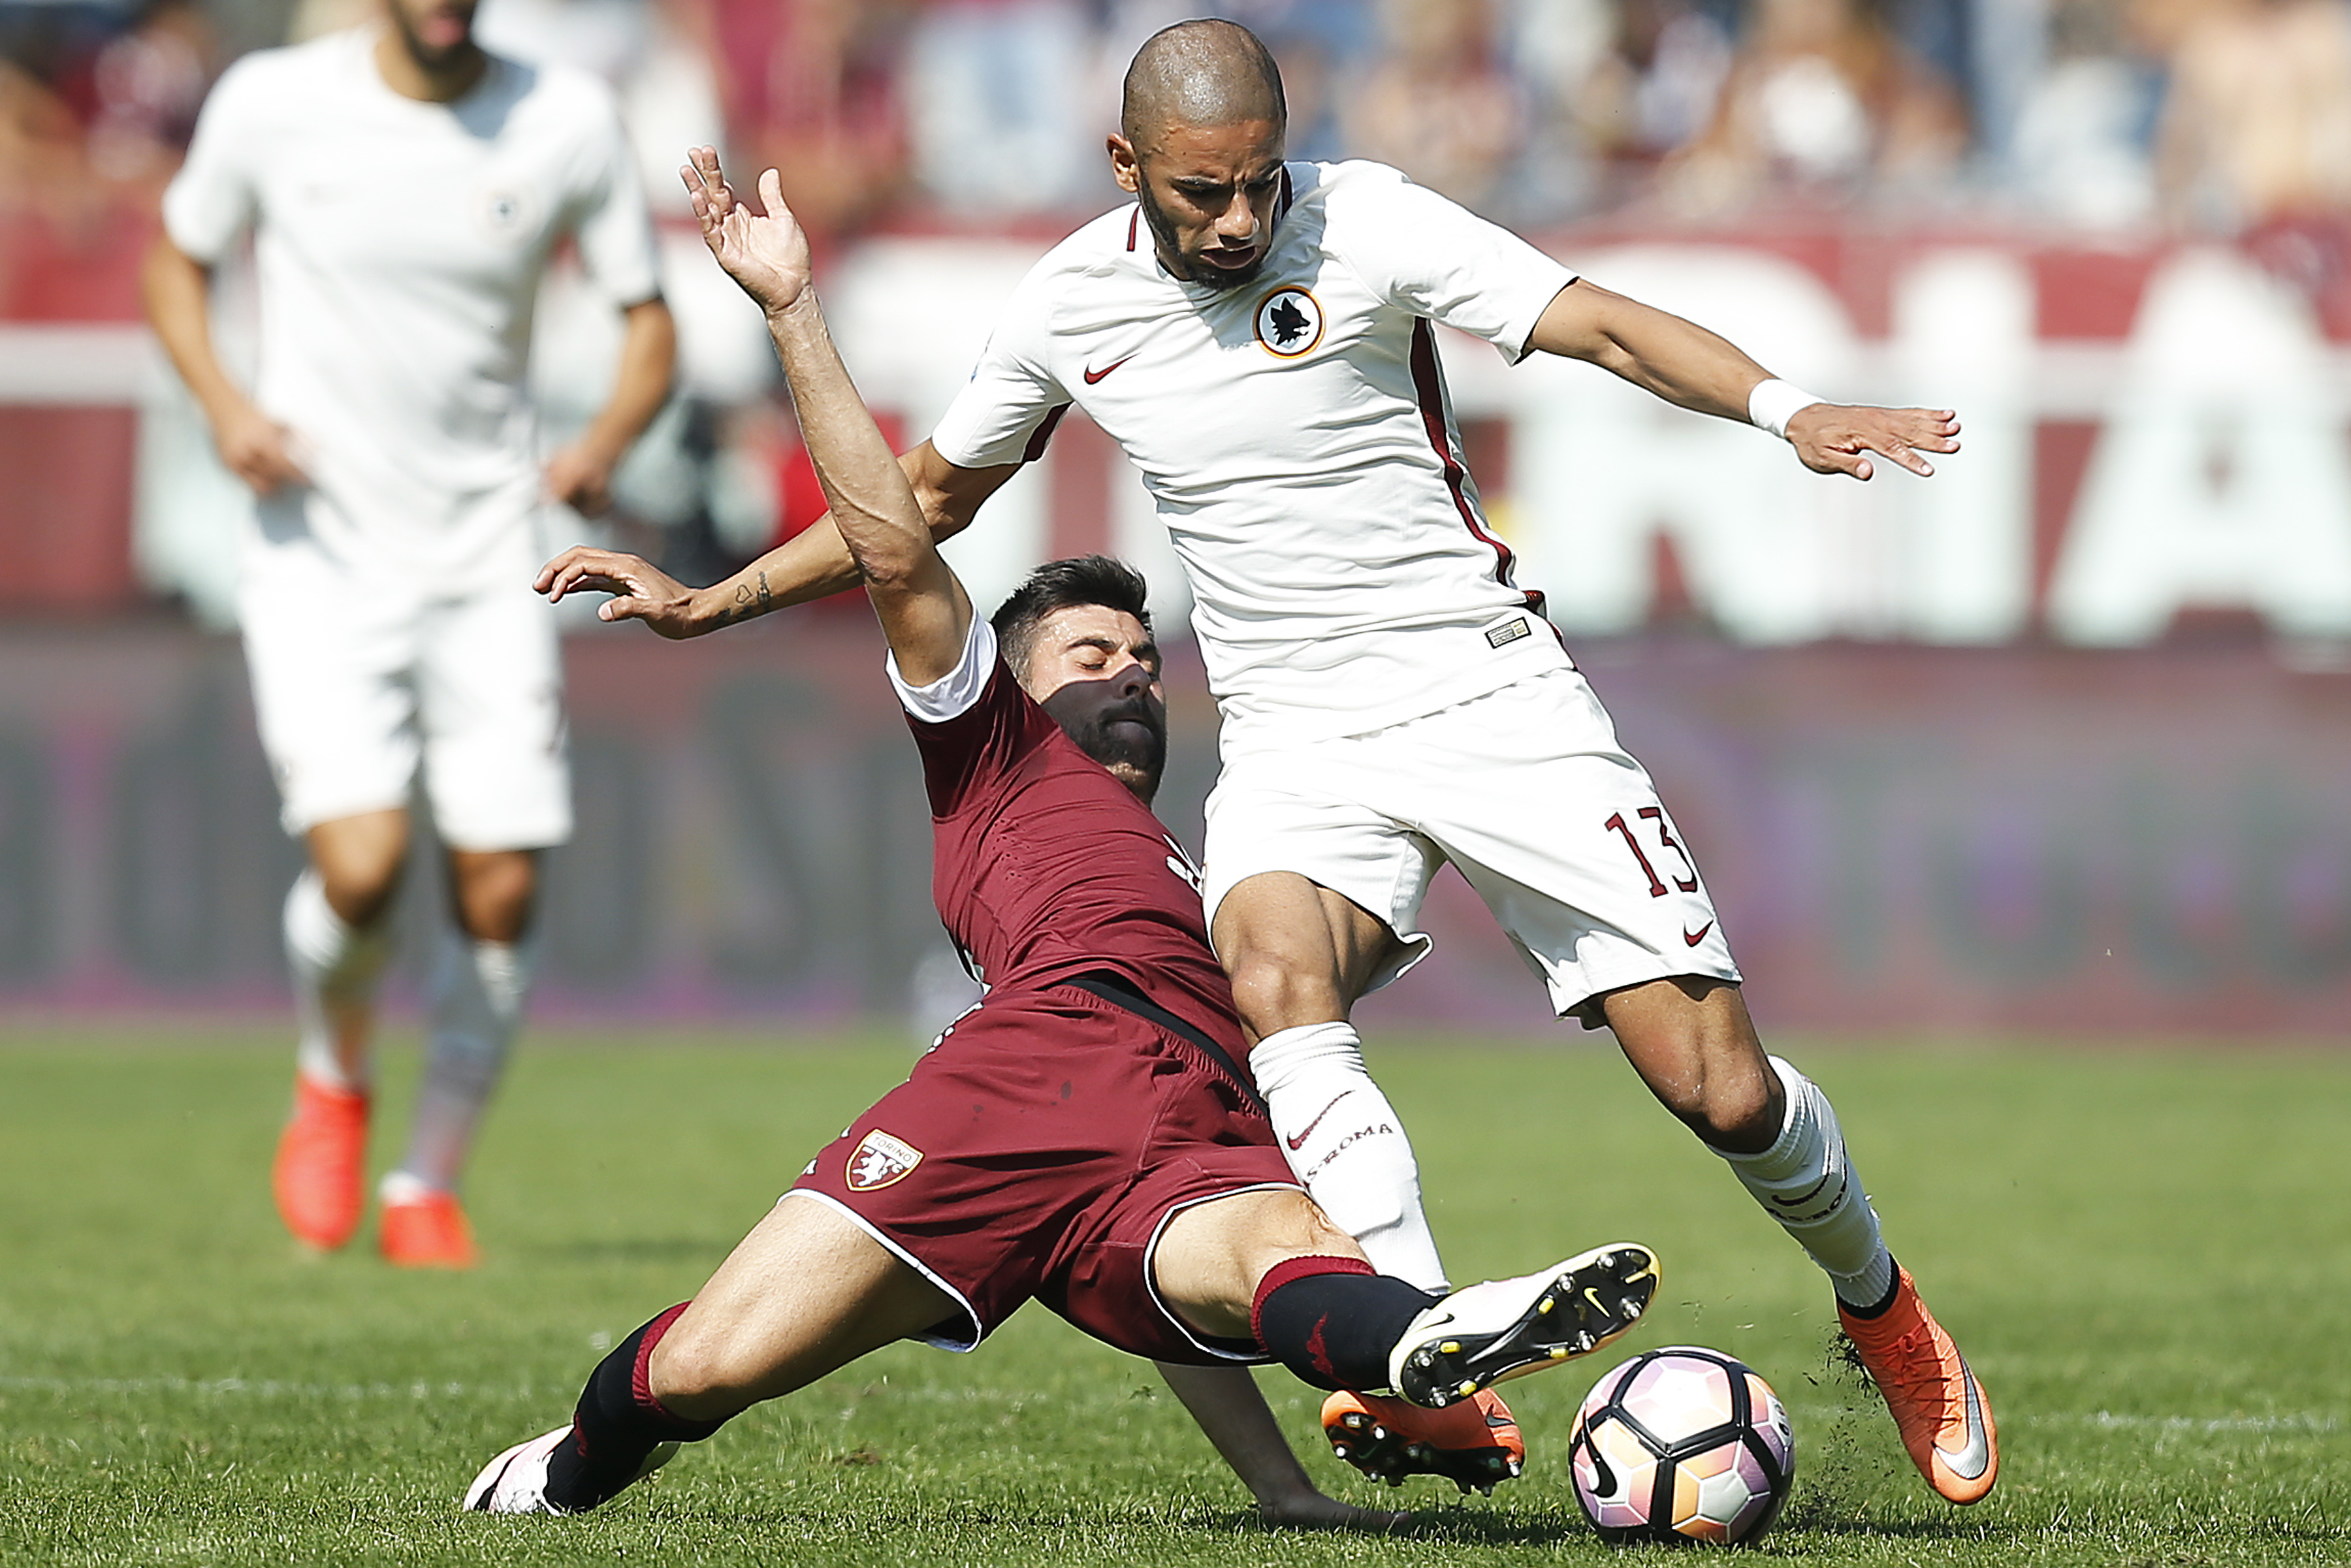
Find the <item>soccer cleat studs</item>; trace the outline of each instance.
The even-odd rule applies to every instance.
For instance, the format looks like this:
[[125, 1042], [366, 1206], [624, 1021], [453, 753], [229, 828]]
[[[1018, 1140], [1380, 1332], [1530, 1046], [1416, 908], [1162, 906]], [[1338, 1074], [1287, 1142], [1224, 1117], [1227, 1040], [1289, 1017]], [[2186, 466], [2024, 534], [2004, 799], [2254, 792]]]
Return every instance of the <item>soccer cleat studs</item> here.
[[1501, 1381], [1585, 1354], [1633, 1326], [1652, 1300], [1659, 1280], [1655, 1254], [1638, 1244], [1617, 1243], [1570, 1259], [1551, 1270], [1510, 1280], [1483, 1282], [1454, 1292], [1419, 1315], [1399, 1342], [1390, 1362], [1392, 1385], [1408, 1402], [1441, 1409]]
[[1489, 1496], [1496, 1484], [1516, 1478], [1523, 1469], [1524, 1446], [1514, 1419], [1501, 1399], [1488, 1392], [1440, 1412], [1416, 1407], [1390, 1397], [1342, 1392], [1330, 1396], [1323, 1407], [1322, 1423], [1335, 1456], [1374, 1481], [1395, 1488], [1413, 1475], [1436, 1475], [1453, 1481], [1463, 1494], [1474, 1490]]

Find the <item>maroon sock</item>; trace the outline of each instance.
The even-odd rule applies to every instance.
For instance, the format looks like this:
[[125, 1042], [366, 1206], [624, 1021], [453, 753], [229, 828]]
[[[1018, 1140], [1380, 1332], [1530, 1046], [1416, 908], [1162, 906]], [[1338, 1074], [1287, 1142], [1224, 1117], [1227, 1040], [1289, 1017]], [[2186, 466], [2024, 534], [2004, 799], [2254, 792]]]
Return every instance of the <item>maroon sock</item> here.
[[1377, 1274], [1363, 1260], [1330, 1256], [1306, 1256], [1287, 1260], [1269, 1271], [1259, 1283], [1252, 1307], [1252, 1327], [1259, 1343], [1302, 1380], [1324, 1389], [1371, 1390], [1387, 1386], [1389, 1355], [1413, 1319], [1439, 1299], [1397, 1278]]
[[606, 1501], [635, 1479], [648, 1456], [664, 1442], [702, 1440], [716, 1432], [724, 1421], [690, 1421], [668, 1412], [651, 1393], [646, 1372], [652, 1351], [689, 1303], [682, 1302], [661, 1313], [623, 1339], [592, 1371], [576, 1408], [570, 1441], [558, 1445], [550, 1455], [546, 1491], [549, 1500], [568, 1511], [581, 1511]]

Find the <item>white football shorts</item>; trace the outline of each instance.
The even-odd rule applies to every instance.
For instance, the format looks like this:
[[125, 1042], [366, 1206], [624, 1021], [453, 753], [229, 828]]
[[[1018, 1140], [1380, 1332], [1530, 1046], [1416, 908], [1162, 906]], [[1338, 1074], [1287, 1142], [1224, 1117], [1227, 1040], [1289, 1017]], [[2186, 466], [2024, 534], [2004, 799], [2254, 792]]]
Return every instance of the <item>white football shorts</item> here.
[[1416, 921], [1432, 878], [1447, 861], [1457, 865], [1547, 988], [1555, 1011], [1564, 1017], [1606, 991], [1677, 975], [1740, 978], [1688, 846], [1664, 809], [1644, 768], [1620, 747], [1610, 718], [1580, 673], [1553, 668], [1447, 708], [1367, 734], [1300, 743], [1259, 734], [1226, 737], [1224, 768], [1207, 805], [1204, 900], [1210, 915], [1237, 883], [1265, 872], [1296, 872], [1385, 921], [1407, 951], [1372, 980], [1374, 989], [1401, 976], [1433, 946]]
[[304, 544], [247, 552], [238, 595], [245, 648], [263, 744], [280, 788], [283, 826], [295, 836], [323, 821], [405, 805], [419, 778], [441, 840], [453, 848], [481, 851], [549, 847], [569, 839], [572, 820], [556, 616], [519, 573], [512, 582], [445, 598], [391, 574], [352, 572]]

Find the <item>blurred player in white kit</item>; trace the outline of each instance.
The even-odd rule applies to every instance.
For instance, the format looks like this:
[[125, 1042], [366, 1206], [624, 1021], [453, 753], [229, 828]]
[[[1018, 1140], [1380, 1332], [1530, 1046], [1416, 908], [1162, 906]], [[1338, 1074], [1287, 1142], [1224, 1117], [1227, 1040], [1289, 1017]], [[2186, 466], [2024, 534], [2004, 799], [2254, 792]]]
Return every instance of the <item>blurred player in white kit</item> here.
[[[284, 927], [300, 1028], [293, 1111], [273, 1176], [279, 1212], [297, 1239], [321, 1249], [348, 1242], [361, 1220], [374, 999], [410, 836], [408, 797], [419, 779], [446, 853], [453, 915], [432, 965], [428, 1059], [406, 1155], [381, 1183], [381, 1250], [403, 1266], [468, 1267], [476, 1253], [456, 1190], [482, 1112], [500, 1075], [529, 989], [540, 852], [569, 836], [571, 817], [557, 626], [528, 585], [547, 549], [541, 519], [552, 502], [601, 510], [614, 466], [667, 396], [676, 334], [659, 288], [651, 219], [616, 110], [604, 86], [585, 75], [489, 56], [473, 40], [473, 0], [387, 0], [374, 25], [240, 59], [207, 99], [144, 274], [146, 306], [160, 340], [202, 408], [221, 457], [256, 496], [241, 544], [238, 608], [262, 737], [281, 791], [285, 826], [305, 841], [309, 863], [287, 896]], [[620, 370], [611, 396], [578, 439], [542, 463], [525, 382], [535, 297], [549, 257], [565, 239], [625, 319]], [[259, 365], [249, 393], [224, 373], [207, 322], [208, 281], [250, 232], [262, 310]]]

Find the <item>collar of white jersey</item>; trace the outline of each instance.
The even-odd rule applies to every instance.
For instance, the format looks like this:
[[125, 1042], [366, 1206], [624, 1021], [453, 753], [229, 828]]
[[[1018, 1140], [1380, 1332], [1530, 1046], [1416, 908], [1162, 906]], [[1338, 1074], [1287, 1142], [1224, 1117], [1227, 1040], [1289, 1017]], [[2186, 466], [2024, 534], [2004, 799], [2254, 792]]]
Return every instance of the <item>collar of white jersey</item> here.
[[[1285, 161], [1281, 169], [1280, 188], [1270, 229], [1267, 255], [1270, 259], [1280, 229], [1295, 204], [1290, 162]], [[1147, 250], [1149, 267], [1158, 277], [1184, 287], [1211, 293], [1222, 292], [1212, 286], [1195, 283], [1177, 277], [1166, 269], [1163, 259], [1157, 256], [1155, 241]], [[1141, 203], [1139, 198], [1131, 209], [1128, 233], [1124, 248], [1126, 252], [1139, 255], [1146, 250], [1140, 243], [1144, 235], [1141, 223]]]

